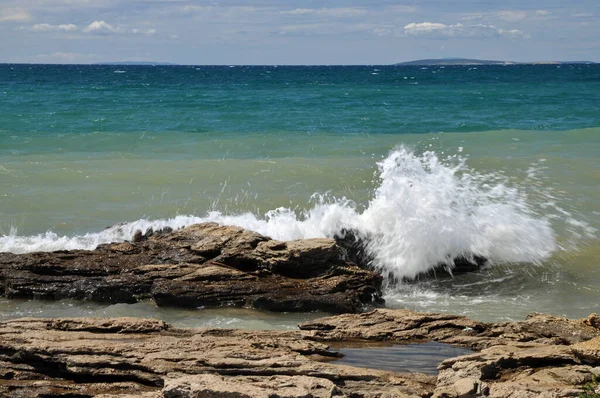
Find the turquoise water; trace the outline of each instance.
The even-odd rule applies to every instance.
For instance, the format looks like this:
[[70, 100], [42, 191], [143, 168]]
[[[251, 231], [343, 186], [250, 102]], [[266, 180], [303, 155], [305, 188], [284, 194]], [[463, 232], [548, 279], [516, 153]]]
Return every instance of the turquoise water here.
[[490, 257], [490, 268], [478, 274], [389, 286], [386, 295], [388, 306], [463, 313], [481, 319], [516, 319], [534, 310], [575, 317], [599, 310], [600, 287], [600, 207], [600, 65], [548, 65], [424, 67], [393, 66], [277, 67], [26, 65], [0, 65], [0, 251], [20, 252], [69, 248], [91, 248], [102, 242], [129, 239], [135, 230], [160, 225], [182, 226], [206, 220], [244, 226], [280, 239], [331, 235], [345, 226], [378, 236], [370, 248], [376, 256], [375, 265], [387, 275], [410, 277], [453, 254], [473, 252]]

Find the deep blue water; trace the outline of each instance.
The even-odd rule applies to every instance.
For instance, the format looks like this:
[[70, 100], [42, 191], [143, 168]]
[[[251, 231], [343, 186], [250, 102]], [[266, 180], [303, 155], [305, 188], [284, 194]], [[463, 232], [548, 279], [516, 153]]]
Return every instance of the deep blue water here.
[[92, 132], [176, 132], [241, 134], [254, 133], [304, 132], [391, 134], [445, 132], [470, 132], [511, 129], [538, 130], [568, 130], [600, 126], [600, 65], [543, 65], [423, 67], [411, 66], [251, 66], [244, 67], [210, 66], [5, 65], [0, 65], [1, 118], [0, 139], [12, 134], [86, 134]]

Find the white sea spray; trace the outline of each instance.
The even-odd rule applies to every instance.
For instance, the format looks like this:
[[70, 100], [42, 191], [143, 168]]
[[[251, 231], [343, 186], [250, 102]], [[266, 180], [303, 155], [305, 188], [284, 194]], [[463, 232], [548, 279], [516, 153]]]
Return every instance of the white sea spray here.
[[237, 225], [280, 240], [322, 237], [332, 237], [345, 229], [350, 229], [364, 239], [374, 266], [384, 274], [398, 278], [411, 278], [440, 264], [452, 267], [454, 258], [466, 255], [479, 255], [487, 258], [492, 263], [541, 263], [558, 249], [549, 216], [536, 213], [528, 202], [526, 194], [517, 187], [511, 186], [500, 175], [479, 173], [467, 166], [465, 158], [458, 155], [442, 157], [431, 150], [418, 154], [405, 147], [398, 147], [379, 163], [374, 192], [366, 207], [360, 210], [351, 199], [315, 195], [307, 210], [301, 211], [282, 207], [269, 211], [262, 216], [251, 213], [229, 214], [212, 211], [203, 216], [183, 215], [161, 220], [140, 220], [116, 225], [99, 232], [71, 237], [58, 235], [52, 232], [33, 236], [19, 236], [15, 230], [0, 238], [0, 251], [19, 253], [79, 249], [92, 250], [100, 244], [130, 240], [137, 231], [157, 230], [167, 227], [177, 229], [196, 223], [211, 221], [226, 225]]

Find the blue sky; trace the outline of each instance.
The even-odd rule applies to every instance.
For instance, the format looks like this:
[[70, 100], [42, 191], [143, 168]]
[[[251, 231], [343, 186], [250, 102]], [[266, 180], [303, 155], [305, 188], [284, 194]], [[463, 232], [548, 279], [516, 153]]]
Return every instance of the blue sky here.
[[219, 1], [163, 0], [0, 0], [0, 62], [61, 63], [87, 63], [121, 61], [158, 61], [185, 64], [386, 64], [423, 58], [458, 57], [520, 61], [580, 60], [600, 61], [600, 0], [500, 0], [418, 0], [406, 1], [372, 0], [301, 1], [293, 0]]

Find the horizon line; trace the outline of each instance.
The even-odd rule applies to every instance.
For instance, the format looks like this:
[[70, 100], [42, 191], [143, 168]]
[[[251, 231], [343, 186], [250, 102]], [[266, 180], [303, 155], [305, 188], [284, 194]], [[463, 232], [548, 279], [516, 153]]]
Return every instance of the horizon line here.
[[[430, 59], [422, 59], [392, 63], [380, 64], [375, 63], [353, 64], [329, 64], [325, 63], [321, 64], [312, 63], [308, 64], [241, 64], [233, 63], [211, 64], [202, 64], [140, 61], [108, 62], [80, 63], [58, 63], [36, 62], [6, 62], [0, 61], [0, 65], [34, 65], [85, 66], [212, 66], [231, 67], [254, 66], [273, 66], [277, 67], [292, 66], [393, 66], [424, 66], [424, 64], [418, 65], [410, 65], [414, 62], [425, 61], [437, 61], [439, 62], [457, 60], [488, 62], [497, 62], [497, 64], [481, 64], [477, 66], [504, 66], [527, 65], [577, 64], [600, 64], [600, 61], [580, 60], [559, 61], [555, 60], [547, 61], [515, 61], [493, 60], [487, 60], [456, 58], [444, 58], [436, 59], [432, 58]], [[438, 63], [439, 66], [470, 66], [467, 64], [446, 64]], [[433, 66], [437, 65], [432, 63]]]

